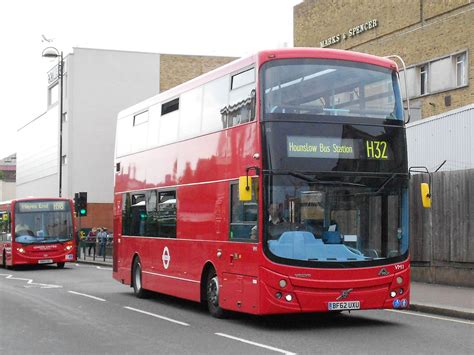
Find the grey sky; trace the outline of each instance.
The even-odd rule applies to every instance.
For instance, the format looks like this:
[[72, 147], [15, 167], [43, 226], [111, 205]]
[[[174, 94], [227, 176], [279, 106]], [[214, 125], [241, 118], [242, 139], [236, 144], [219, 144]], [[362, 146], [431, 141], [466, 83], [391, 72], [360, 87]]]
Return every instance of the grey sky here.
[[66, 54], [72, 51], [72, 47], [98, 48], [166, 53], [242, 56], [264, 49], [293, 45], [293, 6], [302, 0], [108, 0], [16, 0], [0, 2], [1, 63], [0, 70], [0, 159], [16, 151], [16, 132], [19, 127], [40, 115], [46, 110], [46, 73], [56, 62], [42, 58], [41, 51], [49, 44], [41, 41], [41, 34], [54, 39], [52, 44]]

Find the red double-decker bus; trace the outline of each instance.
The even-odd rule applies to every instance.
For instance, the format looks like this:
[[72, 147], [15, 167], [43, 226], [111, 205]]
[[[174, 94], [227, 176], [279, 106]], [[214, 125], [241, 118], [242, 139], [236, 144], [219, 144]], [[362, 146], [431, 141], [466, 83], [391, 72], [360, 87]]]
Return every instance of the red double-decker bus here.
[[72, 200], [57, 198], [26, 198], [0, 202], [0, 250], [3, 266], [8, 268], [23, 265], [51, 264], [56, 263], [58, 268], [63, 268], [66, 262], [76, 261], [76, 242]]
[[212, 316], [221, 317], [229, 310], [261, 315], [266, 314], [337, 311], [362, 309], [405, 308], [409, 305], [408, 177], [405, 129], [397, 66], [393, 61], [370, 55], [340, 50], [295, 48], [262, 52], [233, 62], [122, 111], [117, 121], [113, 278], [131, 286], [139, 298], [153, 291], [206, 303]]

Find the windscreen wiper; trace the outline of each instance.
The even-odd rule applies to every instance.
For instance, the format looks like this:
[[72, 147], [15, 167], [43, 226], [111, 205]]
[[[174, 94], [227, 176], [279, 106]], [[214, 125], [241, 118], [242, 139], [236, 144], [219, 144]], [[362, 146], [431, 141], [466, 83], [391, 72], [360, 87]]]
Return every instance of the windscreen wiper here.
[[375, 193], [376, 194], [380, 193], [395, 176], [399, 174], [397, 173], [393, 173], [390, 177], [385, 180], [379, 187]]
[[287, 173], [291, 176], [292, 176], [296, 177], [311, 183], [323, 185], [344, 186], [346, 186], [367, 187], [367, 185], [358, 183], [346, 182], [342, 181], [322, 180], [317, 179], [301, 173], [295, 172], [291, 172], [291, 171]]
[[353, 194], [358, 196], [361, 195], [376, 195], [383, 191], [390, 181], [393, 180], [394, 177], [400, 174], [401, 173], [394, 173], [389, 177], [380, 185], [376, 191], [368, 192], [357, 193]]

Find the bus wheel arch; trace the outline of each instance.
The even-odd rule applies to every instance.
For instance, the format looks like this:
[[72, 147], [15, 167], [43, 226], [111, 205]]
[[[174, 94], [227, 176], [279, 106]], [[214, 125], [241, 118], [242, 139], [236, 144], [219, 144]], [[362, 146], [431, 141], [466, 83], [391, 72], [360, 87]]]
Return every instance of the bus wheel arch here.
[[207, 307], [206, 287], [208, 275], [210, 271], [214, 270], [215, 272], [215, 268], [212, 263], [208, 261], [205, 265], [201, 274], [201, 280], [200, 295], [201, 303]]
[[218, 293], [219, 295], [219, 279], [215, 268], [212, 263], [208, 262], [205, 266], [201, 278], [201, 300], [203, 304], [207, 305], [209, 312], [213, 317], [220, 318], [225, 318], [227, 315], [227, 311], [226, 311], [220, 307]]
[[142, 281], [142, 268], [140, 258], [136, 253], [133, 258], [133, 260], [131, 270], [131, 287], [133, 288], [135, 296], [139, 298], [145, 298], [149, 297], [149, 291], [148, 291], [143, 288]]

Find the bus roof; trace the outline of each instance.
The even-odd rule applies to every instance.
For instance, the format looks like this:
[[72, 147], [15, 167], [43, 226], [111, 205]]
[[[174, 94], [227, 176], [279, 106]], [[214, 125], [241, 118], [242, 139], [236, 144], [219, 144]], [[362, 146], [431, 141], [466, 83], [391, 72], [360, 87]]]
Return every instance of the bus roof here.
[[0, 201], [0, 205], [7, 205], [12, 203], [13, 202], [20, 202], [35, 201], [39, 200], [44, 201], [53, 201], [61, 200], [68, 201], [71, 199], [59, 197], [28, 197], [26, 198], [21, 198], [3, 201]]
[[389, 59], [368, 54], [344, 50], [321, 48], [309, 48], [297, 47], [272, 50], [264, 50], [250, 56], [238, 59], [231, 62], [170, 89], [142, 101], [119, 112], [118, 118], [134, 114], [150, 106], [176, 98], [182, 93], [225, 75], [236, 73], [255, 63], [259, 66], [268, 61], [278, 59], [307, 58], [332, 59], [351, 61], [365, 63], [379, 66], [394, 70], [398, 70], [396, 63]]

